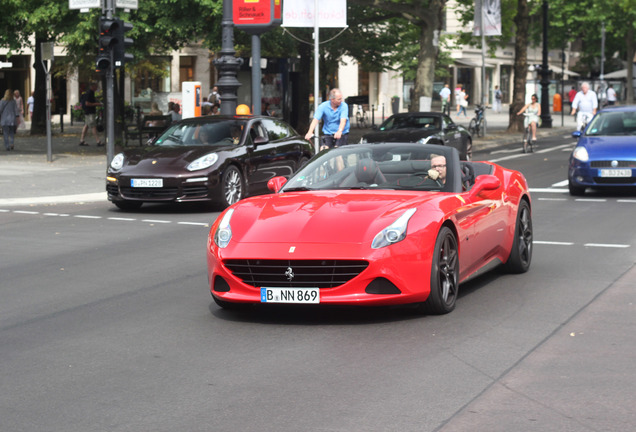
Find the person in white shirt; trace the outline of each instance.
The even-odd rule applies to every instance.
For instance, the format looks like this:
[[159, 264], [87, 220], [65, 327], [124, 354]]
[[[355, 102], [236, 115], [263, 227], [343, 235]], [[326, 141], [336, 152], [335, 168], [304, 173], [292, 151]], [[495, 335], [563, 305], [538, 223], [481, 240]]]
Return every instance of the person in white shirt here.
[[571, 116], [576, 114], [577, 126], [577, 130], [581, 130], [592, 118], [596, 114], [598, 107], [598, 99], [596, 93], [590, 89], [589, 83], [583, 82], [581, 85], [581, 90], [576, 95], [572, 103], [572, 109]]
[[31, 92], [31, 94], [28, 98], [27, 101], [27, 105], [29, 116], [29, 120], [32, 120], [34, 105], [34, 92]]
[[451, 92], [448, 84], [445, 84], [443, 88], [441, 89], [439, 93], [441, 100], [441, 102], [442, 112], [448, 115], [450, 115], [450, 98]]
[[606, 93], [608, 105], [615, 105], [615, 104], [617, 100], [617, 96], [616, 92], [613, 88], [613, 84], [609, 84], [609, 86]]

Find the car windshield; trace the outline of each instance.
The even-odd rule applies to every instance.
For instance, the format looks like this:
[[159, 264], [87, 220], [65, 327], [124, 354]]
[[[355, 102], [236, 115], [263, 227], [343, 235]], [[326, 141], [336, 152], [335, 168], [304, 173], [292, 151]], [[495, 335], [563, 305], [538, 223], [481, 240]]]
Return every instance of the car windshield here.
[[455, 173], [459, 164], [458, 154], [452, 148], [434, 145], [377, 145], [369, 146], [360, 144], [353, 146], [346, 146], [322, 152], [288, 181], [281, 191], [285, 192], [294, 191], [342, 189], [370, 189], [436, 191], [452, 190]]
[[605, 136], [612, 135], [616, 136], [625, 135], [636, 135], [636, 112], [610, 112], [600, 112], [592, 121], [586, 131], [586, 136]]
[[239, 145], [246, 125], [246, 120], [221, 120], [223, 121], [205, 122], [180, 122], [168, 128], [154, 143], [156, 146], [198, 146], [221, 145]]
[[412, 128], [428, 130], [441, 129], [441, 121], [440, 117], [434, 116], [397, 116], [388, 118], [378, 129], [382, 131], [401, 129]]

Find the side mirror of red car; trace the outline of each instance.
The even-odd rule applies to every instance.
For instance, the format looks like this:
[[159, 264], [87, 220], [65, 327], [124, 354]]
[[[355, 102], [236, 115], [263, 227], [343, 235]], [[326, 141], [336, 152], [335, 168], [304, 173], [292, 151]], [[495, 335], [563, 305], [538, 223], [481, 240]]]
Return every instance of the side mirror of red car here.
[[267, 186], [270, 191], [275, 193], [279, 191], [284, 186], [287, 181], [287, 178], [282, 176], [276, 176], [278, 177], [274, 177], [269, 180]]
[[484, 191], [489, 191], [494, 190], [500, 187], [501, 183], [499, 179], [495, 176], [491, 175], [479, 175], [476, 179], [474, 186], [470, 189], [470, 196], [474, 197]]

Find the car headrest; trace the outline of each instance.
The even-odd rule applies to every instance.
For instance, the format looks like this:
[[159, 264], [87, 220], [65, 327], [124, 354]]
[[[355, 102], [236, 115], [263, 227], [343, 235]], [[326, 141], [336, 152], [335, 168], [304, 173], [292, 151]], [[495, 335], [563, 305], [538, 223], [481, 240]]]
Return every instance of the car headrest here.
[[369, 158], [365, 158], [357, 162], [355, 170], [355, 175], [358, 181], [366, 183], [372, 183], [376, 176], [378, 172], [378, 168], [377, 163], [373, 160]]

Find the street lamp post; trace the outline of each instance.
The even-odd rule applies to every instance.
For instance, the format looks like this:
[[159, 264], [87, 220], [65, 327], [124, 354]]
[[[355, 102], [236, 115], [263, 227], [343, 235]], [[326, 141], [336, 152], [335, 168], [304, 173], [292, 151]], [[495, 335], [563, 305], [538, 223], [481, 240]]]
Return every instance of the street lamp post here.
[[552, 120], [550, 112], [549, 89], [550, 79], [549, 81], [550, 72], [548, 62], [548, 5], [547, 0], [543, 0], [543, 40], [542, 65], [540, 70], [541, 78], [540, 85], [541, 83], [541, 128], [552, 128]]
[[232, 4], [232, 0], [223, 0], [222, 37], [221, 57], [213, 62], [219, 70], [219, 79], [216, 84], [220, 91], [221, 105], [221, 113], [225, 115], [234, 115], [236, 111], [238, 96], [238, 88], [242, 84], [237, 80], [238, 71], [242, 63], [242, 59], [235, 57], [233, 34]]

